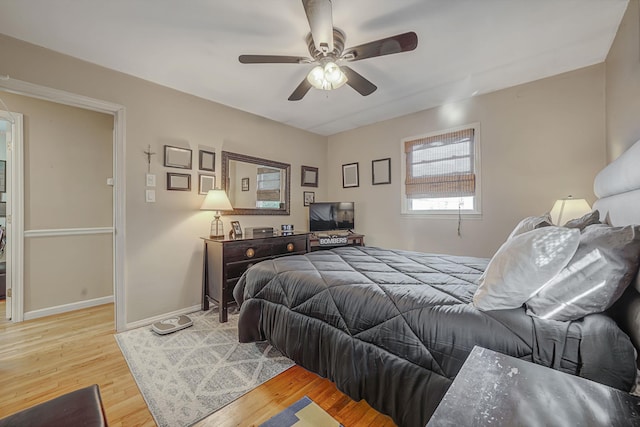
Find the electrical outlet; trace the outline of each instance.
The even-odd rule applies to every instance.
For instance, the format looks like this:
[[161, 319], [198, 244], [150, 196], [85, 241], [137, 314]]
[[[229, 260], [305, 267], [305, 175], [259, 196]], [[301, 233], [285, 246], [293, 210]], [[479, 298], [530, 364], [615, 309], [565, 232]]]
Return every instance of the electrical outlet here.
[[155, 187], [156, 185], [156, 175], [154, 174], [146, 174], [146, 186], [149, 187]]
[[146, 196], [145, 198], [146, 202], [150, 203], [154, 203], [156, 201], [155, 198], [155, 190], [146, 190]]

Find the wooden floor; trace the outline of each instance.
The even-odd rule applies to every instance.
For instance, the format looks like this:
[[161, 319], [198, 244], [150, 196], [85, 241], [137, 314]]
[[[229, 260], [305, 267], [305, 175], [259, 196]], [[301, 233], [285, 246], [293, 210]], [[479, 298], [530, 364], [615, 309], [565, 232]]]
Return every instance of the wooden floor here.
[[[99, 385], [109, 425], [114, 426], [155, 426], [154, 421], [142, 397], [114, 338], [114, 304], [100, 306], [19, 323], [0, 320], [0, 418], [65, 393], [95, 383]], [[390, 427], [395, 425], [389, 418], [370, 408], [364, 401], [355, 402], [337, 390], [332, 383], [299, 367], [295, 366], [233, 402], [199, 423], [199, 427], [257, 426], [306, 394], [346, 427]], [[4, 301], [0, 301], [0, 313], [4, 319]]]

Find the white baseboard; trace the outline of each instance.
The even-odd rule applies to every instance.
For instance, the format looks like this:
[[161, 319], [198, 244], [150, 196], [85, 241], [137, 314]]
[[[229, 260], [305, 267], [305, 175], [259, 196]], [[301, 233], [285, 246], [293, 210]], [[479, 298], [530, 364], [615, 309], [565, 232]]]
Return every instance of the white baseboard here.
[[72, 311], [85, 308], [106, 304], [114, 302], [114, 295], [82, 301], [62, 305], [41, 309], [30, 311], [24, 313], [24, 320], [29, 320]]
[[134, 329], [140, 327], [146, 326], [158, 321], [171, 317], [192, 313], [201, 310], [201, 305], [199, 304], [194, 306], [182, 309], [145, 319], [129, 323], [126, 324], [126, 330]]

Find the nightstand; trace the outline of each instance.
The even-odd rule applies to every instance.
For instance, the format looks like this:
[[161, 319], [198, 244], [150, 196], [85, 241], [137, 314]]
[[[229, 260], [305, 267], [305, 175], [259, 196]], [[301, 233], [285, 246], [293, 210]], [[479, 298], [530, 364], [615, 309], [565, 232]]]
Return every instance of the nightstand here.
[[256, 238], [248, 237], [233, 239], [218, 239], [204, 238], [202, 293], [202, 310], [209, 310], [209, 298], [219, 304], [219, 322], [227, 322], [228, 304], [234, 302], [233, 290], [238, 280], [249, 267], [261, 261], [287, 255], [302, 254], [309, 252], [309, 237], [307, 233], [295, 233], [288, 235], [261, 236]]
[[640, 426], [640, 398], [619, 390], [576, 376], [476, 346], [472, 351], [429, 421], [426, 427], [461, 426], [554, 426]]

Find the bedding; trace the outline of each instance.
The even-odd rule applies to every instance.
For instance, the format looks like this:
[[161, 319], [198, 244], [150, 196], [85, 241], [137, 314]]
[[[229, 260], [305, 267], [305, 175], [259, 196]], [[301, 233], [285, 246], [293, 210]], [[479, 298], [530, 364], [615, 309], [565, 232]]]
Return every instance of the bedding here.
[[575, 321], [563, 322], [528, 316], [523, 308], [481, 312], [471, 304], [478, 279], [488, 264], [486, 259], [383, 249], [372, 247], [345, 247], [332, 250], [279, 258], [259, 263], [247, 270], [234, 289], [234, 297], [240, 306], [239, 337], [241, 342], [266, 340], [299, 365], [335, 382], [337, 387], [355, 400], [365, 399], [371, 406], [388, 415], [400, 426], [424, 426], [474, 346], [480, 346], [625, 390], [632, 388], [635, 377], [635, 351], [629, 339], [606, 314], [592, 314]]
[[580, 242], [580, 230], [553, 226], [548, 226], [523, 233], [508, 239], [498, 250], [491, 259], [484, 273], [478, 281], [479, 286], [473, 298], [473, 305], [483, 311], [504, 309], [519, 308], [567, 265], [574, 255]]

